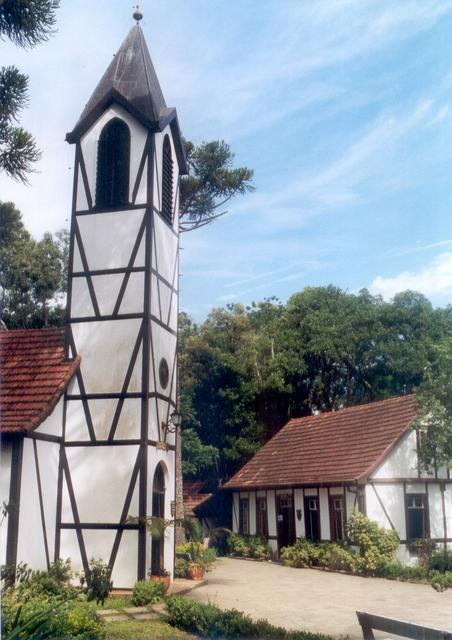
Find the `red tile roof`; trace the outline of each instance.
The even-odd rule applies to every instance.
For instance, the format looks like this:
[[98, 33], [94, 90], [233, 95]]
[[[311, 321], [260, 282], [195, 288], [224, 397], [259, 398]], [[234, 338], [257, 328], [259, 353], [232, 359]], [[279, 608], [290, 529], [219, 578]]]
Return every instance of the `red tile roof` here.
[[225, 488], [250, 488], [354, 482], [363, 482], [382, 461], [409, 428], [417, 414], [415, 395], [409, 395], [317, 415], [291, 420], [236, 474], [225, 484]]
[[206, 501], [214, 494], [201, 491], [204, 487], [205, 481], [185, 481], [184, 479], [183, 488], [184, 516], [188, 517], [192, 517], [196, 515], [195, 512], [196, 508]]
[[35, 429], [50, 414], [67, 385], [79, 366], [80, 359], [68, 360], [64, 358], [64, 330], [59, 328], [37, 329], [15, 330], [0, 332], [0, 364], [1, 368], [0, 391], [0, 432], [22, 432]]

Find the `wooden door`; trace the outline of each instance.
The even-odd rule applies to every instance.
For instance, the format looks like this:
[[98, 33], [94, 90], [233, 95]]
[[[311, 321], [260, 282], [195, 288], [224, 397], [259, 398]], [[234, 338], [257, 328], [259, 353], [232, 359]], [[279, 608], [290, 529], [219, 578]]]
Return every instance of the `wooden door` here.
[[296, 537], [295, 532], [295, 527], [293, 503], [293, 498], [292, 494], [276, 494], [276, 511], [277, 527], [278, 551], [280, 551], [283, 547], [291, 545], [295, 542]]
[[156, 469], [154, 476], [152, 499], [152, 516], [158, 519], [161, 519], [161, 523], [154, 523], [153, 529], [151, 553], [151, 573], [158, 576], [164, 568], [163, 564], [164, 552], [164, 530], [163, 523], [165, 511], [165, 491], [164, 474], [162, 466], [159, 464]]

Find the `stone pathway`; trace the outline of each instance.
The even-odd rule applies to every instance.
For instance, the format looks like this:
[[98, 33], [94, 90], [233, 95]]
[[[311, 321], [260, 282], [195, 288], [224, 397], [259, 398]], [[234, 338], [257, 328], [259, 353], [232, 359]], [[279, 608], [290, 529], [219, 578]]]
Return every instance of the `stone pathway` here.
[[160, 620], [164, 620], [168, 617], [166, 611], [166, 607], [163, 602], [151, 605], [138, 607], [131, 607], [120, 609], [101, 609], [97, 611], [98, 615], [107, 622], [117, 622], [129, 620], [131, 619], [139, 621]]
[[[101, 609], [97, 610], [98, 615], [107, 622], [118, 622], [132, 619], [137, 621], [162, 620], [168, 619], [165, 602], [161, 602], [150, 605], [138, 607], [129, 607], [121, 609]], [[196, 581], [185, 579], [175, 579], [172, 583], [170, 589], [171, 594], [183, 595], [207, 584], [207, 580]], [[113, 595], [127, 597], [132, 595], [132, 590], [115, 590]]]

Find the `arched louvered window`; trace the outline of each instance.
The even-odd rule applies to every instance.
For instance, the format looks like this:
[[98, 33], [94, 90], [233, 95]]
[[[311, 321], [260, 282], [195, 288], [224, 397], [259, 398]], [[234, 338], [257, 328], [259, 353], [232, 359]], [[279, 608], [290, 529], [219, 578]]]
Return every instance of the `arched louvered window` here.
[[129, 200], [129, 175], [130, 153], [130, 132], [126, 123], [118, 118], [114, 118], [106, 124], [101, 133], [98, 144], [96, 183], [96, 207], [101, 208], [111, 208], [126, 205]]
[[163, 144], [162, 165], [162, 215], [171, 225], [173, 221], [173, 162], [171, 152], [171, 147], [169, 138], [166, 134]]

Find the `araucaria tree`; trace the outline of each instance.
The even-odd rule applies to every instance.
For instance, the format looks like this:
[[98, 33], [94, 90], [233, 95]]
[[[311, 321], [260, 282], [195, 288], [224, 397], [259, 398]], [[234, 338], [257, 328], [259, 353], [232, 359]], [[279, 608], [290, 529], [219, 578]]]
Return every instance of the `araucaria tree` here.
[[191, 142], [184, 139], [184, 146], [189, 168], [189, 175], [182, 178], [181, 183], [179, 218], [181, 232], [189, 231], [207, 225], [228, 212], [222, 208], [235, 196], [254, 190], [252, 182], [253, 176], [253, 171], [246, 167], [232, 168], [234, 155], [226, 141], [217, 141], [204, 142], [197, 146]]
[[[18, 125], [19, 113], [28, 103], [28, 77], [15, 66], [2, 66], [0, 70], [0, 171], [4, 171], [9, 177], [27, 183], [27, 174], [33, 170], [33, 164], [40, 158], [41, 154], [32, 135], [27, 131]], [[22, 48], [32, 47], [48, 39], [52, 32], [55, 22], [55, 12], [59, 5], [59, 0], [0, 0], [0, 39], [6, 37]]]

